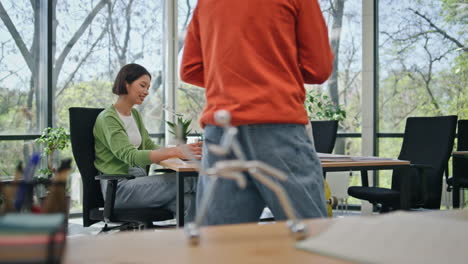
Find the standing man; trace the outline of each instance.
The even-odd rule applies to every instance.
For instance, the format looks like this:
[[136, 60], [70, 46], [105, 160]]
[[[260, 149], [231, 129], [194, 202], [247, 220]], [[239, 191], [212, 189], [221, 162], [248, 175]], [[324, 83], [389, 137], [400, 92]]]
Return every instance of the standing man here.
[[[186, 36], [181, 71], [182, 81], [205, 88], [207, 102], [200, 121], [205, 130], [202, 163], [203, 168], [211, 167], [215, 162], [227, 158], [216, 156], [208, 151], [207, 144], [219, 144], [223, 131], [214, 121], [214, 112], [223, 109], [231, 112], [231, 123], [238, 128], [238, 139], [248, 160], [260, 160], [286, 173], [289, 179], [285, 182], [278, 182], [284, 187], [299, 218], [326, 217], [322, 168], [304, 126], [309, 122], [306, 111], [303, 106], [305, 95], [304, 83], [319, 84], [327, 80], [332, 71], [333, 56], [329, 43], [327, 29], [317, 0], [199, 0]], [[239, 189], [235, 181], [220, 179], [207, 212], [205, 224], [214, 225], [258, 221], [264, 207], [268, 205], [277, 220], [285, 220], [286, 216], [273, 192], [261, 184], [247, 177], [247, 188]], [[197, 205], [201, 202], [205, 189], [214, 178], [200, 174], [197, 189]]]

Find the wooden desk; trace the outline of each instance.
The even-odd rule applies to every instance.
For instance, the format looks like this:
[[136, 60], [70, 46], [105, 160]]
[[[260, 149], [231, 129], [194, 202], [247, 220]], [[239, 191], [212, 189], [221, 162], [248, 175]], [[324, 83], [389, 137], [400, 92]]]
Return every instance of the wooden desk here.
[[361, 171], [361, 181], [363, 186], [369, 186], [368, 181], [368, 170], [387, 170], [399, 168], [406, 167], [410, 165], [410, 161], [400, 160], [378, 159], [374, 159], [370, 160], [344, 161], [329, 162], [331, 161], [324, 162], [323, 160], [321, 163], [325, 176], [326, 172], [339, 171]]
[[164, 167], [176, 171], [176, 184], [177, 188], [176, 197], [176, 217], [177, 227], [181, 227], [184, 226], [184, 178], [189, 177], [198, 177], [198, 168], [195, 163], [187, 161], [188, 162], [183, 162], [179, 160], [178, 162], [171, 160], [162, 161], [158, 164]]
[[[380, 159], [373, 157], [372, 159], [366, 160], [362, 159], [362, 157], [352, 157], [359, 160], [339, 161], [333, 161], [321, 162], [324, 173], [324, 175], [329, 171], [361, 171], [362, 186], [368, 186], [368, 177], [367, 170], [385, 170], [406, 167], [410, 165], [409, 161], [398, 160]], [[176, 211], [177, 226], [180, 227], [184, 225], [183, 213], [184, 207], [184, 201], [183, 178], [188, 177], [196, 177], [198, 173], [198, 169], [195, 163], [187, 162], [177, 162], [168, 160], [160, 162], [160, 166], [174, 170], [176, 173], [177, 181], [177, 213]], [[410, 199], [409, 195], [403, 195], [401, 199], [400, 205], [402, 209], [410, 209]], [[402, 188], [409, 188], [410, 181], [405, 179], [401, 180]]]
[[[350, 263], [344, 261], [299, 250], [294, 247], [295, 242], [289, 235], [289, 231], [283, 222], [272, 224], [246, 224], [205, 227], [201, 229], [201, 238], [200, 245], [196, 247], [189, 246], [183, 230], [150, 230], [139, 232], [124, 232], [116, 234], [81, 237], [70, 238], [67, 242], [67, 246], [64, 258], [65, 264], [86, 263], [174, 263], [181, 264], [185, 263], [202, 264], [257, 263], [261, 264], [282, 263], [310, 263], [337, 264]], [[332, 220], [328, 219], [306, 220], [310, 234], [315, 235], [323, 231]]]
[[181, 162], [170, 159], [171, 160], [165, 160], [160, 162], [159, 165], [160, 165], [166, 168], [173, 170], [177, 172], [198, 172], [198, 168], [195, 163], [188, 161], [181, 161]]
[[[399, 168], [406, 167], [410, 166], [410, 162], [405, 160], [379, 159], [373, 156], [372, 159], [366, 160], [359, 157], [350, 157], [352, 158], [356, 158], [359, 160], [351, 161], [340, 161], [326, 162], [322, 161], [321, 164], [323, 169], [324, 177], [326, 176], [326, 172], [339, 171], [360, 171], [361, 177], [361, 184], [366, 187], [369, 186], [368, 179], [368, 170], [387, 170]], [[400, 209], [406, 210], [411, 208], [411, 197], [410, 193], [411, 187], [411, 180], [407, 177], [403, 177], [400, 181]]]

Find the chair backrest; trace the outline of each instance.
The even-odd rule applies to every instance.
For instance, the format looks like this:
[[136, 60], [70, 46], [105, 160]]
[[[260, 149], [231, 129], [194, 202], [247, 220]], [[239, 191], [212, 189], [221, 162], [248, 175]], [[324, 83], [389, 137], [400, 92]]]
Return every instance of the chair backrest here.
[[468, 151], [468, 119], [466, 120], [458, 120], [458, 135], [457, 150], [460, 151]]
[[338, 126], [338, 120], [328, 120], [326, 121], [311, 121], [312, 130], [313, 134], [315, 148], [317, 152], [326, 153], [332, 153], [335, 144]]
[[95, 176], [99, 174], [94, 165], [95, 154], [93, 128], [97, 117], [103, 109], [101, 108], [91, 108], [74, 107], [69, 108], [70, 126], [70, 134], [72, 150], [75, 161], [80, 172], [83, 185], [83, 226], [89, 226], [98, 221], [90, 220], [90, 210], [104, 206], [104, 202], [99, 181], [95, 180]]
[[[468, 151], [468, 120], [459, 120], [458, 123], [457, 151]], [[453, 173], [454, 177], [461, 178], [468, 178], [468, 161], [466, 158], [454, 157], [453, 160]]]
[[416, 169], [406, 168], [394, 170], [392, 178], [392, 189], [399, 190], [400, 177], [411, 177], [412, 190], [412, 206], [433, 209], [439, 209], [440, 207], [443, 173], [448, 163], [453, 147], [457, 120], [457, 116], [441, 116], [437, 117], [409, 117], [406, 122], [401, 151], [398, 157], [401, 160], [407, 160], [414, 164], [422, 164], [431, 166], [432, 168], [423, 170], [423, 175], [418, 176]]

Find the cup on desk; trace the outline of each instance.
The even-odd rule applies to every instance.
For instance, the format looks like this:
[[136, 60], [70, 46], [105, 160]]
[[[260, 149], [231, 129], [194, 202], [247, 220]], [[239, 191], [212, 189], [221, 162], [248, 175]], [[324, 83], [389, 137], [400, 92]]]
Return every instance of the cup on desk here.
[[198, 143], [200, 141], [200, 137], [196, 136], [188, 136], [187, 138], [187, 142], [186, 142], [187, 144]]
[[[197, 143], [201, 141], [201, 138], [198, 136], [189, 136], [188, 135], [186, 144], [190, 144]], [[201, 159], [201, 155], [195, 155], [196, 160], [197, 159]]]

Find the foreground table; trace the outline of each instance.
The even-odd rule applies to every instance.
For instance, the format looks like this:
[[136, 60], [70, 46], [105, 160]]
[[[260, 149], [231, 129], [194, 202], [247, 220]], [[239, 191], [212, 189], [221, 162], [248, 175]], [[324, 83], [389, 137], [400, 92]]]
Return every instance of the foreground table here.
[[[153, 230], [73, 238], [69, 239], [65, 254], [64, 263], [70, 264], [79, 263], [184, 263], [198, 263], [202, 264], [219, 263], [263, 263], [267, 264], [276, 263], [319, 263], [328, 264], [350, 263], [344, 261], [299, 250], [294, 247], [295, 242], [290, 236], [284, 222], [260, 225], [254, 224], [227, 225], [201, 228], [202, 233], [200, 245], [195, 247], [189, 245], [182, 229], [172, 230]], [[331, 221], [328, 219], [306, 220], [311, 235], [315, 235], [325, 230]]]

